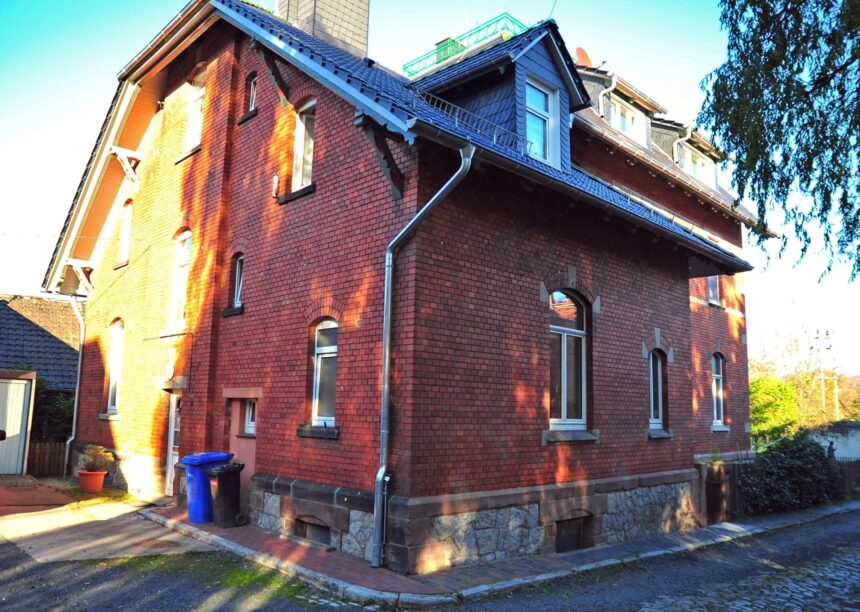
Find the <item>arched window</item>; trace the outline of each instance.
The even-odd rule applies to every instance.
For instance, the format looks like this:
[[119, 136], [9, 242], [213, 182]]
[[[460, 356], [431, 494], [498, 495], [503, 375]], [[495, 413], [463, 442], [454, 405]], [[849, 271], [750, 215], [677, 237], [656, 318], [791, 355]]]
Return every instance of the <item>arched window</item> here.
[[586, 429], [586, 354], [586, 341], [585, 308], [583, 303], [576, 298], [563, 292], [557, 291], [550, 295], [549, 305], [551, 313], [550, 328], [550, 427], [556, 429]]
[[724, 381], [725, 357], [719, 353], [714, 353], [711, 360], [712, 364], [712, 385], [713, 407], [713, 425], [718, 426], [724, 425], [724, 412], [725, 408], [724, 403]]
[[314, 140], [314, 132], [316, 105], [316, 100], [312, 99], [298, 109], [296, 119], [294, 138], [292, 192], [308, 186], [312, 183], [312, 171]]
[[317, 426], [333, 427], [335, 423], [335, 404], [338, 344], [338, 325], [336, 321], [326, 318], [315, 327], [313, 355], [314, 374], [313, 381], [312, 425]]
[[231, 300], [230, 307], [237, 308], [242, 306], [243, 300], [242, 296], [243, 292], [244, 276], [244, 253], [237, 253], [232, 257], [231, 274]]
[[171, 315], [173, 324], [178, 327], [183, 328], [186, 322], [187, 298], [187, 289], [191, 260], [192, 234], [190, 230], [185, 230], [179, 234], [175, 240], [175, 252], [173, 282], [173, 302]]
[[251, 72], [246, 79], [246, 88], [245, 92], [246, 104], [246, 112], [250, 112], [256, 110], [257, 86], [257, 72]]
[[667, 393], [667, 360], [666, 355], [662, 350], [656, 349], [650, 352], [649, 360], [650, 390], [650, 401], [649, 424], [650, 429], [665, 429], [668, 391]]
[[122, 210], [122, 216], [120, 222], [119, 244], [118, 248], [117, 263], [127, 263], [129, 259], [130, 245], [131, 241], [132, 209], [132, 200], [128, 199], [124, 204]]
[[124, 345], [124, 323], [122, 319], [117, 319], [110, 325], [109, 344], [108, 375], [109, 382], [108, 387], [108, 393], [107, 414], [117, 414], [120, 397], [122, 372]]

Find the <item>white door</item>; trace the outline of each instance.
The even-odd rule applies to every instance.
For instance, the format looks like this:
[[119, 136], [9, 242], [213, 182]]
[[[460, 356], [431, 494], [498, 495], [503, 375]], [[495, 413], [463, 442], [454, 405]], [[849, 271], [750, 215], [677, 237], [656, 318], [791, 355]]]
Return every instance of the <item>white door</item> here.
[[168, 431], [168, 441], [167, 448], [165, 494], [168, 495], [173, 495], [174, 466], [179, 460], [180, 431], [181, 413], [181, 396], [176, 394], [170, 394], [170, 401]]
[[5, 441], [0, 442], [0, 474], [23, 474], [25, 466], [31, 403], [30, 398], [31, 380], [12, 380], [2, 379], [0, 383], [0, 429], [5, 429], [7, 437]]

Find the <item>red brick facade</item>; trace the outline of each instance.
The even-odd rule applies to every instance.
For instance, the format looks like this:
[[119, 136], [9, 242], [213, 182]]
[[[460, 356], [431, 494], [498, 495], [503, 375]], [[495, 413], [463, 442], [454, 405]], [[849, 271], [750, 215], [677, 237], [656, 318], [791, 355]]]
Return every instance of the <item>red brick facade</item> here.
[[[180, 454], [231, 447], [231, 389], [258, 389], [255, 466], [257, 473], [371, 492], [378, 459], [384, 251], [389, 241], [456, 169], [456, 152], [428, 143], [390, 145], [406, 180], [403, 199], [395, 200], [371, 142], [354, 124], [354, 107], [296, 69], [281, 64], [290, 103], [283, 106], [264, 66], [245, 35], [221, 22], [172, 62], [165, 75], [163, 106], [154, 116], [141, 146], [140, 187], [133, 197], [132, 241], [127, 263], [118, 262], [121, 202], [116, 203], [97, 250], [87, 311], [78, 442], [112, 446], [134, 469], [125, 475], [131, 487], [161, 489], [166, 457], [169, 391], [183, 394]], [[406, 499], [596, 480], [691, 469], [696, 455], [749, 449], [744, 304], [733, 278], [721, 278], [726, 309], [705, 304], [705, 279], [688, 279], [687, 255], [668, 241], [480, 162], [398, 253], [395, 280], [391, 463], [394, 495]], [[545, 445], [541, 436], [549, 426], [548, 292], [558, 289], [572, 290], [587, 303], [588, 425], [597, 441]], [[634, 189], [739, 246], [742, 232], [736, 222], [700, 204], [652, 173], [629, 163], [573, 130], [573, 161]], [[296, 431], [311, 420], [313, 327], [325, 316], [339, 323], [336, 420], [338, 439], [300, 437]], [[317, 101], [312, 193], [280, 205], [272, 196], [272, 177], [279, 175], [279, 193], [289, 191], [296, 109], [313, 97]], [[668, 439], [648, 439], [648, 352], [658, 347], [668, 354]], [[184, 329], [171, 321], [177, 236], [186, 229], [193, 235]], [[206, 65], [202, 146], [190, 155], [183, 148], [189, 81]], [[119, 317], [126, 327], [118, 414], [106, 415], [111, 323]], [[711, 353], [726, 356], [728, 432], [711, 432]], [[244, 312], [228, 317], [231, 258], [244, 253]], [[252, 71], [258, 73], [257, 114], [245, 118], [245, 82]]]

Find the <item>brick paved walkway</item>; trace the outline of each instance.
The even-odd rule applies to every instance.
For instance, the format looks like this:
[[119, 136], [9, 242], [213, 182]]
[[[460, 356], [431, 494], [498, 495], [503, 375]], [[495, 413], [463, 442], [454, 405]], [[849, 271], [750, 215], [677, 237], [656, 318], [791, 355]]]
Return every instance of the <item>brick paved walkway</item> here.
[[[194, 527], [256, 551], [313, 571], [366, 588], [395, 593], [440, 594], [441, 590], [433, 585], [423, 584], [407, 576], [382, 568], [372, 569], [368, 562], [338, 550], [326, 551], [294, 542], [280, 537], [274, 533], [250, 526], [238, 528], [223, 529], [210, 524], [193, 524]], [[167, 518], [187, 523], [187, 512], [173, 507], [167, 507], [152, 510], [156, 513]]]

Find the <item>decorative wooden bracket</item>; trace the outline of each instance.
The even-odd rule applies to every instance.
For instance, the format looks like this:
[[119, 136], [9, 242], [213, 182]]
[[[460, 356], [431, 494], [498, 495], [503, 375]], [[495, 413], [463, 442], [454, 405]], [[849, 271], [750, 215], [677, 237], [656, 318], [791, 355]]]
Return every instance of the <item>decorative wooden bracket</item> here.
[[359, 115], [354, 122], [356, 126], [362, 128], [368, 138], [370, 139], [374, 146], [379, 164], [389, 181], [394, 199], [398, 200], [403, 197], [404, 187], [404, 175], [398, 167], [388, 144], [383, 128], [363, 115]]
[[279, 69], [277, 65], [275, 56], [267, 49], [261, 45], [254, 39], [251, 43], [251, 47], [258, 55], [266, 67], [270, 79], [278, 94], [281, 106], [288, 105], [289, 91], [289, 87]]
[[115, 146], [110, 147], [110, 153], [115, 155], [121, 165], [127, 180], [132, 184], [136, 190], [139, 186], [139, 178], [136, 173], [136, 168], [140, 161], [141, 157], [137, 152]]

